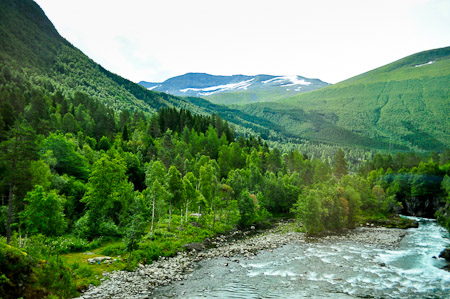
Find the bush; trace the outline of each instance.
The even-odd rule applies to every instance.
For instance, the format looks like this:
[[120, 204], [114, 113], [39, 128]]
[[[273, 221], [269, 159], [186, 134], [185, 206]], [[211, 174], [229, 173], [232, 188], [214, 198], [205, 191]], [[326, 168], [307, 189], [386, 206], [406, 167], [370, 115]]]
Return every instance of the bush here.
[[119, 243], [115, 243], [107, 246], [100, 251], [100, 252], [102, 255], [111, 256], [117, 256], [125, 253], [125, 244], [121, 242]]
[[115, 224], [111, 221], [107, 221], [109, 222], [102, 222], [99, 227], [99, 235], [110, 236], [115, 237], [119, 237], [122, 235], [118, 228], [116, 224]]
[[78, 236], [83, 238], [87, 238], [85, 237], [89, 236], [89, 210], [87, 213], [80, 218], [75, 222], [75, 226], [74, 233]]
[[45, 289], [50, 295], [55, 295], [59, 297], [66, 298], [72, 297], [77, 295], [76, 288], [71, 271], [62, 261], [58, 256], [49, 258], [37, 271], [38, 282], [37, 282], [40, 287]]
[[49, 243], [50, 243], [52, 247], [56, 248], [58, 253], [61, 254], [65, 254], [75, 252], [81, 252], [90, 249], [90, 243], [84, 239], [79, 238], [74, 236], [63, 236], [50, 240]]
[[135, 257], [139, 257], [139, 259], [147, 263], [151, 263], [153, 261], [158, 259], [162, 254], [161, 249], [158, 245], [157, 243], [152, 242], [150, 243], [143, 243], [139, 244], [139, 249], [135, 251]]
[[26, 286], [30, 285], [33, 281], [32, 275], [33, 261], [28, 254], [18, 249], [0, 242], [0, 293], [3, 298], [17, 298], [25, 296]]
[[82, 264], [76, 262], [71, 265], [70, 266], [72, 270], [73, 274], [77, 279], [78, 291], [81, 291], [85, 289], [91, 284], [97, 285], [99, 283], [97, 278], [96, 277], [97, 273], [95, 272], [91, 266]]

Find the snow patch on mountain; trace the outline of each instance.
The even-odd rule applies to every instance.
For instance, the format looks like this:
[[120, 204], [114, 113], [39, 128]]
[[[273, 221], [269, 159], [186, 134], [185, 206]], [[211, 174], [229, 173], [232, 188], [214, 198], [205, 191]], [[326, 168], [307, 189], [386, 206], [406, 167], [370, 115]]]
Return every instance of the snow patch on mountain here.
[[210, 95], [219, 92], [229, 91], [242, 89], [245, 90], [250, 86], [255, 79], [253, 78], [248, 80], [240, 82], [227, 84], [223, 85], [214, 86], [203, 88], [189, 88], [181, 89], [180, 92], [185, 93], [190, 91], [199, 92], [199, 95], [204, 96]]
[[154, 86], [146, 88], [149, 90], [152, 90], [161, 86], [162, 85], [156, 85]]
[[428, 62], [423, 64], [415, 65], [415, 67], [421, 67], [427, 65], [433, 64], [435, 61], [430, 61]]
[[307, 86], [313, 83], [307, 81], [302, 78], [303, 79], [299, 79], [298, 76], [294, 75], [292, 76], [281, 76], [277, 77], [264, 81], [262, 81], [263, 84], [272, 83], [276, 83], [280, 84], [285, 82], [289, 82], [291, 83], [286, 83], [282, 85], [283, 87], [297, 85], [303, 85]]

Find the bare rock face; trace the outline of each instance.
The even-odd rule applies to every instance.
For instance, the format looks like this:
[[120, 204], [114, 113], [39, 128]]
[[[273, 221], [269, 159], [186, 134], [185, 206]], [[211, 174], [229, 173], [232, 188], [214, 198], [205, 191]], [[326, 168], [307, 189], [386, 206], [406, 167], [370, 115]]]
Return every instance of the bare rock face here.
[[412, 197], [405, 201], [406, 207], [406, 211], [409, 215], [418, 216], [416, 217], [434, 218], [437, 210], [443, 206], [439, 197], [432, 197], [424, 199], [419, 197]]

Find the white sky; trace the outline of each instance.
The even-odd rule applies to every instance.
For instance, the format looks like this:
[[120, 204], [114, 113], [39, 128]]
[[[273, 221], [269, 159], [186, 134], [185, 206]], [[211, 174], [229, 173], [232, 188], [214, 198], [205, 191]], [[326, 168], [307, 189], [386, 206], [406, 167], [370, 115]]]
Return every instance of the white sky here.
[[156, 82], [189, 72], [204, 72], [216, 75], [246, 74], [299, 75], [335, 83], [417, 52], [430, 49], [450, 46], [450, 0], [238, 0], [65, 0], [35, 0], [43, 9], [61, 35], [105, 68], [135, 82], [142, 80]]

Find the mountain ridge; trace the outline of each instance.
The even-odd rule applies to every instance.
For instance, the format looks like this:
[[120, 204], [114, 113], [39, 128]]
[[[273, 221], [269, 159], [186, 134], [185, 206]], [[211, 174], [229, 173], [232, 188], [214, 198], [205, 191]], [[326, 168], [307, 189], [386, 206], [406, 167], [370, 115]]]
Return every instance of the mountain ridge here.
[[186, 74], [170, 78], [162, 82], [152, 82], [140, 81], [139, 84], [150, 90], [165, 92], [177, 96], [186, 96], [201, 97], [218, 104], [243, 104], [257, 102], [273, 101], [278, 99], [292, 96], [302, 92], [307, 92], [321, 88], [330, 84], [317, 79], [312, 79], [297, 75], [285, 76], [281, 76], [262, 74], [252, 76], [239, 74], [229, 76], [217, 75], [213, 75], [205, 73], [186, 73]]
[[[448, 117], [450, 110], [450, 46], [416, 53], [370, 71], [318, 90], [270, 103], [253, 104], [240, 107], [242, 111], [268, 119], [285, 127], [289, 133], [314, 140], [337, 143], [348, 141], [348, 143], [365, 147], [366, 142], [359, 142], [357, 138], [366, 137], [388, 149], [440, 150], [450, 146], [450, 121]], [[346, 131], [343, 137], [338, 131]]]
[[[0, 69], [3, 74], [18, 74], [22, 81], [17, 88], [21, 89], [20, 84], [25, 84], [43, 90], [50, 94], [60, 92], [66, 97], [73, 98], [75, 94], [81, 92], [117, 111], [127, 110], [151, 114], [163, 107], [174, 107], [188, 109], [197, 114], [218, 114], [235, 125], [238, 131], [263, 134], [267, 135], [271, 128], [267, 120], [260, 120], [256, 117], [247, 115], [243, 112], [220, 106], [201, 100], [185, 97], [177, 97], [166, 93], [148, 90], [143, 87], [107, 70], [87, 56], [59, 34], [57, 30], [37, 3], [31, 0], [5, 0], [0, 2]], [[10, 82], [2, 86], [7, 94], [14, 93], [14, 87], [8, 87], [14, 82]]]

